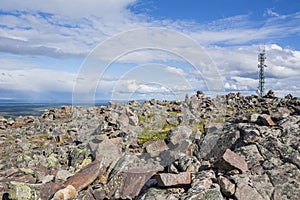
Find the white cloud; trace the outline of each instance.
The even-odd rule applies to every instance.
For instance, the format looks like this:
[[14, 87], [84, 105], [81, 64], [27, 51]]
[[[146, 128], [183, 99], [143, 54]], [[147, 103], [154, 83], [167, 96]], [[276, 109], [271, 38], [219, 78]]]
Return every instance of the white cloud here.
[[[142, 27], [164, 27], [183, 32], [205, 47], [206, 51], [217, 65], [224, 81], [226, 89], [241, 90], [252, 90], [256, 88], [257, 68], [257, 58], [258, 48], [256, 44], [283, 38], [291, 34], [296, 35], [300, 33], [299, 22], [299, 13], [284, 15], [275, 12], [271, 9], [267, 10], [265, 15], [266, 20], [258, 24], [251, 21], [249, 15], [239, 15], [217, 20], [207, 24], [200, 24], [194, 21], [165, 19], [161, 20], [152, 19], [141, 15], [135, 15], [126, 8], [137, 0], [122, 0], [118, 1], [92, 0], [88, 2], [81, 0], [66, 1], [60, 0], [47, 1], [29, 0], [25, 1], [11, 0], [0, 2], [0, 8], [8, 14], [0, 14], [0, 52], [15, 54], [26, 57], [31, 56], [38, 58], [42, 56], [58, 58], [67, 63], [65, 58], [84, 57], [98, 44], [118, 33]], [[0, 88], [6, 88], [38, 91], [49, 90], [71, 91], [74, 83], [75, 75], [67, 72], [60, 72], [43, 69], [43, 66], [23, 60], [15, 61], [0, 58], [1, 69], [6, 75], [10, 74], [12, 78], [5, 76], [1, 77]], [[271, 42], [266, 46], [267, 54], [267, 64], [266, 75], [270, 80], [266, 82], [279, 90], [281, 87], [287, 90], [295, 90], [300, 83], [297, 78], [300, 74], [300, 51], [287, 48]], [[142, 81], [132, 75], [126, 78], [117, 89], [121, 89], [125, 92], [154, 93], [169, 90], [188, 90], [187, 83], [176, 82], [159, 82], [154, 78], [156, 71], [154, 70], [146, 74], [150, 77]], [[135, 51], [120, 58], [118, 62], [129, 62], [141, 64], [150, 63], [154, 60], [164, 63], [181, 60], [168, 52], [142, 51]], [[177, 75], [187, 82], [196, 83], [197, 79], [181, 68], [166, 66], [163, 73], [170, 79]], [[137, 42], [133, 40], [111, 44], [109, 55], [123, 48], [125, 44]], [[118, 82], [106, 79], [103, 83], [103, 87], [107, 88], [106, 92]], [[175, 38], [167, 38], [163, 43], [177, 42], [180, 47], [180, 41]], [[136, 36], [134, 40], [143, 40], [144, 36]], [[196, 52], [185, 50], [191, 54], [196, 55]], [[170, 83], [174, 84], [174, 88], [168, 87]], [[27, 71], [21, 69], [35, 67]], [[151, 86], [150, 79], [155, 80], [151, 83], [157, 86]], [[198, 58], [200, 63], [202, 58]]]
[[72, 91], [72, 90], [76, 76], [76, 74], [69, 73], [65, 72], [57, 71], [42, 69], [36, 69], [32, 69], [22, 70], [18, 69], [14, 70], [1, 70], [2, 72], [0, 75], [0, 90], [4, 90], [6, 89], [18, 91], [25, 91], [29, 93], [32, 92], [38, 92], [42, 93], [54, 91], [59, 92], [68, 92]]

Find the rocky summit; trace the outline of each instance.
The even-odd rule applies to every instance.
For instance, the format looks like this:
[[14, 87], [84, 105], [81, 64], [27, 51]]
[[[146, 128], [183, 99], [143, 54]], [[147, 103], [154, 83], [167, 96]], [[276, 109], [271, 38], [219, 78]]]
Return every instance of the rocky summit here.
[[211, 98], [200, 92], [190, 97], [186, 97], [184, 101], [163, 101], [151, 100], [143, 102], [131, 101], [124, 103], [116, 103], [110, 102], [108, 106], [92, 107], [75, 107], [63, 106], [59, 109], [53, 108], [47, 109], [41, 117], [24, 116], [13, 119], [0, 118], [0, 194], [3, 199], [29, 200], [48, 199], [59, 200], [76, 199], [81, 200], [126, 199], [150, 200], [159, 199], [180, 199], [221, 200], [225, 199], [244, 200], [261, 200], [265, 199], [280, 200], [297, 200], [300, 196], [300, 99], [289, 95], [283, 98], [277, 98], [271, 90], [263, 99], [256, 95], [248, 96], [232, 93]]

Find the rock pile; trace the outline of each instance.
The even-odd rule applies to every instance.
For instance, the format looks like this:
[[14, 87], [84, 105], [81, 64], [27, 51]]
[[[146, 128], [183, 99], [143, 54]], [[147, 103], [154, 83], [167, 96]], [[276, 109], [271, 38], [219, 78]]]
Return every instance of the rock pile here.
[[109, 106], [92, 107], [88, 108], [63, 106], [59, 109], [49, 109], [40, 117], [25, 116], [14, 119], [0, 118], [0, 194], [3, 199], [51, 199], [55, 200], [78, 199], [92, 200], [109, 199], [210, 199], [214, 200], [233, 199], [239, 200], [250, 199], [297, 200], [300, 195], [300, 99], [288, 95], [284, 98], [277, 98], [271, 90], [263, 99], [255, 95], [247, 96], [232, 93], [214, 98], [205, 97], [202, 91], [182, 101], [162, 101], [150, 100], [142, 103], [134, 101], [126, 103], [116, 103], [110, 102]]

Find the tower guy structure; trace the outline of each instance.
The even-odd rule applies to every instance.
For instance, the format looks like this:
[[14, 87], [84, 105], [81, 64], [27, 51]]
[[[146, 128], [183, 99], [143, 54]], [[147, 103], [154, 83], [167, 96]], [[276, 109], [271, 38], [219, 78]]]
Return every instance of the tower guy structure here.
[[264, 95], [264, 88], [265, 90], [264, 86], [265, 82], [264, 72], [264, 68], [268, 66], [265, 64], [266, 56], [265, 49], [264, 49], [259, 53], [258, 58], [259, 65], [258, 63], [259, 73], [259, 79], [258, 92], [260, 97], [263, 97]]

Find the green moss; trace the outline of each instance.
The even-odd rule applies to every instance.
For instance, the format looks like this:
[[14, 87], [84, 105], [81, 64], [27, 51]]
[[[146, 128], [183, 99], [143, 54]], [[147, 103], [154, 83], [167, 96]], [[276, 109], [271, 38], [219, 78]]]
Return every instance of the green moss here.
[[139, 116], [138, 119], [139, 123], [143, 123], [146, 122], [146, 118], [144, 117]]
[[289, 154], [290, 154], [295, 150], [291, 147], [287, 147], [286, 149], [286, 153]]
[[45, 133], [46, 134], [40, 134], [35, 137], [40, 140], [45, 140], [49, 139], [49, 134]]
[[2, 158], [10, 156], [9, 155], [9, 153], [5, 151], [1, 153]]
[[165, 123], [162, 128], [162, 132], [167, 132], [168, 133], [171, 129], [176, 127], [176, 125], [172, 124]]
[[168, 131], [156, 131], [152, 130], [149, 128], [145, 128], [143, 131], [138, 133], [138, 142], [139, 144], [143, 144], [148, 141], [156, 141], [160, 139], [165, 139], [167, 136]]
[[197, 121], [196, 128], [197, 129], [202, 133], [206, 132], [205, 131], [204, 128], [206, 121], [205, 119], [201, 119], [198, 123]]
[[20, 170], [26, 174], [34, 174], [34, 171], [32, 169], [24, 168], [20, 168]]
[[68, 140], [70, 137], [70, 135], [68, 134], [64, 134], [63, 136], [64, 140]]
[[7, 140], [10, 141], [14, 141], [16, 138], [12, 136], [8, 136]]
[[172, 115], [177, 115], [182, 113], [182, 111], [170, 111], [169, 114]]

